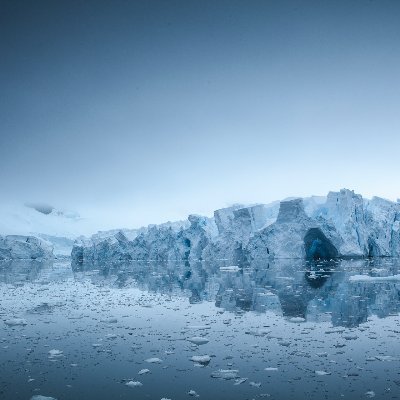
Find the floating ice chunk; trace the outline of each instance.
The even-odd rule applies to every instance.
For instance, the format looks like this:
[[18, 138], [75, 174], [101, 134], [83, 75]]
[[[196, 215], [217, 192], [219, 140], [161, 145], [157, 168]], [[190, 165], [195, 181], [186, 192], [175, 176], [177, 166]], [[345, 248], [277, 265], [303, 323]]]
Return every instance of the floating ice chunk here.
[[148, 373], [151, 371], [148, 369], [141, 369], [138, 373], [139, 375], [143, 375]]
[[237, 379], [238, 377], [239, 371], [237, 370], [230, 369], [226, 370], [220, 369], [221, 370], [214, 371], [211, 375], [212, 378], [222, 379], [226, 380]]
[[107, 334], [106, 337], [106, 339], [111, 340], [116, 339], [118, 336], [115, 334]]
[[344, 334], [343, 337], [344, 339], [349, 340], [355, 340], [359, 337], [355, 334], [350, 334], [350, 333], [348, 334]]
[[255, 336], [264, 336], [272, 332], [271, 331], [271, 330], [264, 328], [259, 329], [247, 331], [244, 333], [247, 334]]
[[199, 397], [199, 396], [195, 390], [189, 390], [188, 393], [188, 395], [195, 397]]
[[238, 266], [222, 266], [224, 267], [220, 267], [220, 271], [232, 272], [236, 272], [242, 269]]
[[399, 361], [400, 359], [399, 357], [387, 356], [375, 356], [376, 359], [380, 361], [389, 361], [387, 362], [394, 361]]
[[209, 341], [209, 340], [203, 337], [194, 337], [192, 338], [187, 339], [187, 340], [194, 344], [199, 345], [207, 344]]
[[202, 330], [211, 329], [211, 326], [207, 325], [190, 325], [186, 327], [189, 329], [198, 330]]
[[107, 323], [116, 323], [118, 322], [117, 318], [110, 317], [110, 318], [105, 319], [101, 319], [100, 322]]
[[36, 396], [32, 396], [30, 400], [57, 400], [57, 399], [52, 397], [39, 395], [34, 395]]
[[267, 367], [263, 370], [268, 371], [278, 371], [278, 368], [274, 367]]
[[211, 358], [209, 355], [204, 355], [202, 356], [193, 356], [191, 357], [191, 361], [201, 364], [208, 364], [210, 362]]
[[383, 277], [376, 277], [365, 275], [356, 275], [350, 276], [349, 281], [362, 282], [388, 282], [393, 281], [395, 282], [400, 281], [400, 273], [396, 275], [389, 276]]
[[130, 381], [125, 384], [125, 385], [129, 387], [140, 387], [144, 385], [141, 382], [137, 381]]
[[373, 391], [368, 391], [364, 394], [368, 397], [371, 398], [375, 397], [375, 392]]
[[260, 386], [261, 388], [261, 382], [254, 382], [252, 381], [248, 383], [250, 384], [248, 385], [259, 388]]
[[299, 323], [305, 322], [306, 321], [305, 318], [299, 317], [293, 317], [289, 319], [290, 322]]
[[51, 358], [62, 357], [63, 355], [63, 351], [55, 349], [53, 349], [48, 352], [49, 356], [49, 358]]
[[145, 360], [145, 362], [152, 363], [162, 363], [162, 360], [159, 358], [153, 357], [155, 358], [150, 358]]
[[239, 379], [235, 379], [234, 385], [239, 385], [247, 381], [249, 379], [247, 378], [237, 378]]
[[11, 326], [23, 326], [27, 325], [27, 321], [25, 319], [21, 318], [13, 318], [15, 319], [11, 319], [4, 321], [6, 325]]
[[316, 369], [315, 374], [319, 376], [331, 375], [331, 373], [326, 371], [318, 370], [317, 371]]

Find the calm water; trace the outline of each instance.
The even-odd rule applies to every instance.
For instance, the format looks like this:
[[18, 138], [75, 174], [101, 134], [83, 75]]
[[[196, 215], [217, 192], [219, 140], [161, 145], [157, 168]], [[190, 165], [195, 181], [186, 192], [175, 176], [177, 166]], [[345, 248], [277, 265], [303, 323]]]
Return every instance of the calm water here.
[[310, 264], [293, 261], [252, 265], [237, 271], [223, 271], [224, 263], [170, 264], [125, 264], [92, 268], [86, 266], [80, 271], [73, 271], [68, 260], [45, 264], [30, 262], [12, 262], [0, 265], [0, 396], [4, 400], [28, 399], [39, 394], [59, 399], [187, 399], [198, 396], [204, 399], [363, 399], [367, 398], [396, 399], [400, 398], [400, 275], [400, 263], [396, 260], [374, 260]]

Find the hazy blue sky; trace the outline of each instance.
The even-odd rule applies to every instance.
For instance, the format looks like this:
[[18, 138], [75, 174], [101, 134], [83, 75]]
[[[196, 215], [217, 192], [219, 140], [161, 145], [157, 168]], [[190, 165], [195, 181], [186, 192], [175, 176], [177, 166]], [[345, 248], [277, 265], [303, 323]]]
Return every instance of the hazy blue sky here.
[[1, 201], [44, 201], [102, 219], [105, 226], [132, 226], [180, 218], [191, 212], [206, 213], [234, 202], [267, 202], [289, 196], [321, 194], [347, 186], [367, 196], [377, 195], [393, 199], [400, 197], [400, 1], [248, 1], [100, 1], [0, 1], [0, 161]]

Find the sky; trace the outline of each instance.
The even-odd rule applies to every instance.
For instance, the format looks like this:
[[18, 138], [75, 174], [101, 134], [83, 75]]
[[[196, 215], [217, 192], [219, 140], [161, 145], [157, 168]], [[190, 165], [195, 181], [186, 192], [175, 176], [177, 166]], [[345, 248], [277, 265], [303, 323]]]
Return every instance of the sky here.
[[396, 0], [294, 1], [215, 0], [211, 1], [120, 1], [44, 1], [0, 0], [0, 201], [4, 203], [47, 202], [57, 207], [75, 210], [102, 223], [105, 228], [138, 226], [185, 218], [190, 212], [211, 215], [213, 210], [235, 203], [265, 203], [291, 196], [326, 195], [328, 191], [349, 188], [368, 197], [375, 195], [395, 200], [400, 197], [400, 2]]

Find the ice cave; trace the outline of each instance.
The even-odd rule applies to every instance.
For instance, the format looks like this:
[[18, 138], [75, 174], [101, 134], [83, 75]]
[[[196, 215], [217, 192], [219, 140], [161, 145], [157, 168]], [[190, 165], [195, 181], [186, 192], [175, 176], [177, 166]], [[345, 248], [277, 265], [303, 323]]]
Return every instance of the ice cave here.
[[323, 233], [320, 229], [316, 228], [309, 229], [304, 238], [304, 241], [306, 256], [307, 259], [330, 259], [338, 257], [338, 251], [334, 245], [331, 242]]

